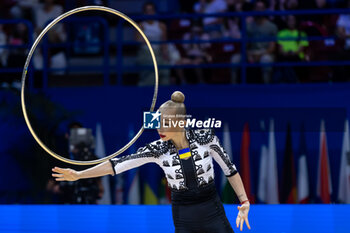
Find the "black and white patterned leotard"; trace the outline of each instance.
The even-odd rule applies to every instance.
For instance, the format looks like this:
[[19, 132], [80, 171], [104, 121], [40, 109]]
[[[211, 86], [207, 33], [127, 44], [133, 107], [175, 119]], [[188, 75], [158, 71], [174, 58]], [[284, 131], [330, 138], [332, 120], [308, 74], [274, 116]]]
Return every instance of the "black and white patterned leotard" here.
[[[140, 166], [144, 164], [153, 162], [158, 164], [163, 170], [168, 181], [168, 185], [173, 192], [187, 190], [183, 166], [177, 151], [171, 140], [165, 141], [160, 139], [139, 148], [135, 154], [126, 155], [121, 157], [110, 159], [114, 170], [114, 174], [118, 174], [130, 169]], [[234, 176], [237, 172], [236, 167], [231, 161], [228, 155], [222, 146], [218, 138], [212, 129], [186, 129], [186, 137], [189, 143], [190, 150], [193, 158], [193, 165], [195, 169], [195, 174], [198, 187], [204, 187], [214, 182], [214, 174], [213, 159], [218, 163], [227, 177]]]

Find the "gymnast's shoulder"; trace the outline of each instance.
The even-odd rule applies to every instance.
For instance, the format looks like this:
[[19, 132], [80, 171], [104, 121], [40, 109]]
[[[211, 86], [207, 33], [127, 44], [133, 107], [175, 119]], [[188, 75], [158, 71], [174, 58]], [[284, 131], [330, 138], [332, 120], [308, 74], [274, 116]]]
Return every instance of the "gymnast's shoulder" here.
[[138, 149], [137, 153], [151, 153], [156, 157], [158, 157], [162, 155], [167, 153], [169, 150], [170, 146], [168, 141], [163, 141], [162, 139], [158, 139], [158, 140], [153, 141]]
[[186, 131], [186, 135], [190, 143], [196, 142], [197, 143], [201, 145], [211, 144], [210, 143], [216, 138], [215, 134], [215, 130], [212, 128], [205, 128], [201, 129], [187, 129]]

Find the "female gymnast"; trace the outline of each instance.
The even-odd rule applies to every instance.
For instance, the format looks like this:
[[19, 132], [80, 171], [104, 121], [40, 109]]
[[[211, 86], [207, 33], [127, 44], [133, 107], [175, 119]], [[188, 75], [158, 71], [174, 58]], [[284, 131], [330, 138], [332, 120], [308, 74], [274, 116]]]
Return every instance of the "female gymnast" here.
[[220, 143], [218, 138], [211, 129], [190, 129], [182, 127], [177, 123], [175, 128], [173, 123], [169, 125], [169, 120], [175, 122], [185, 121], [186, 109], [184, 103], [184, 94], [176, 90], [172, 95], [170, 100], [162, 104], [159, 109], [161, 113], [161, 120], [165, 120], [164, 127], [162, 126], [158, 131], [160, 139], [139, 148], [135, 154], [128, 155], [111, 159], [86, 170], [78, 171], [69, 168], [65, 169], [56, 167], [51, 170], [56, 173], [51, 174], [58, 181], [75, 181], [79, 179], [90, 178], [108, 175], [115, 175], [150, 162], [157, 163], [163, 170], [167, 179], [171, 192], [172, 214], [176, 233], [204, 232], [209, 233], [232, 233], [233, 230], [226, 216], [225, 211], [215, 187], [214, 180], [213, 158], [219, 164], [237, 195], [241, 203], [238, 207], [239, 211], [236, 220], [236, 224], [242, 232], [244, 221], [250, 230], [248, 218], [248, 214], [250, 206], [241, 178], [237, 171], [235, 166], [230, 160], [228, 155]]

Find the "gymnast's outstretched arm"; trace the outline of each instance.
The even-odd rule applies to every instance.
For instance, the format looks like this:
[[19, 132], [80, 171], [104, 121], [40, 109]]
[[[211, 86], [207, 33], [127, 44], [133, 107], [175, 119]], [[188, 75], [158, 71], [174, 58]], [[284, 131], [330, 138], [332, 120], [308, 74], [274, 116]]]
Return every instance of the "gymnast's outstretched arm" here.
[[56, 178], [56, 181], [75, 181], [79, 179], [90, 178], [98, 177], [106, 175], [115, 175], [123, 172], [140, 166], [144, 164], [153, 162], [158, 163], [158, 157], [151, 151], [150, 146], [146, 146], [138, 149], [138, 151], [134, 154], [124, 155], [124, 156], [111, 159], [88, 169], [80, 171], [76, 171], [72, 169], [68, 168], [62, 168], [56, 167], [52, 169], [53, 172], [52, 176]]
[[106, 161], [102, 163], [88, 169], [87, 169], [80, 171], [76, 171], [72, 169], [68, 168], [62, 168], [56, 167], [52, 169], [53, 172], [57, 172], [52, 174], [52, 176], [56, 178], [56, 181], [75, 181], [80, 179], [98, 177], [106, 175], [113, 175], [114, 173], [112, 166], [112, 164], [108, 161]]

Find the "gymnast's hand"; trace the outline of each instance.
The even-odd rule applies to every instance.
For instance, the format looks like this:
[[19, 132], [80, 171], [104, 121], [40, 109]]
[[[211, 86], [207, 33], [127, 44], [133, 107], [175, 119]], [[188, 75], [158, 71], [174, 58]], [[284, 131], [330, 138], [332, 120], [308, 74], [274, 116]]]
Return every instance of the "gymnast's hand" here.
[[250, 204], [251, 203], [247, 202], [243, 204], [242, 205], [237, 207], [239, 211], [236, 219], [236, 223], [237, 229], [240, 225], [240, 229], [242, 232], [244, 223], [245, 222], [249, 230], [250, 228], [251, 230], [250, 224], [249, 226], [248, 215], [250, 207]]
[[57, 172], [52, 174], [53, 177], [56, 177], [55, 181], [75, 181], [79, 179], [78, 174], [78, 172], [74, 170], [69, 168], [65, 169], [57, 167], [56, 167], [52, 169], [53, 172]]

